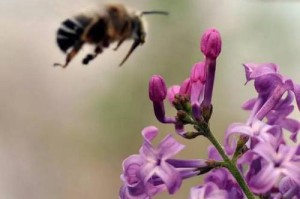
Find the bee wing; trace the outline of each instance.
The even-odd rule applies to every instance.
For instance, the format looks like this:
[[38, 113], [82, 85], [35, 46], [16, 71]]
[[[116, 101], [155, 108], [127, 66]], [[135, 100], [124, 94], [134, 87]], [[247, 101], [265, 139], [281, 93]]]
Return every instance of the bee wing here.
[[119, 65], [120, 66], [122, 66], [132, 53], [141, 42], [139, 39], [138, 39], [134, 40], [134, 41], [130, 49], [127, 54]]

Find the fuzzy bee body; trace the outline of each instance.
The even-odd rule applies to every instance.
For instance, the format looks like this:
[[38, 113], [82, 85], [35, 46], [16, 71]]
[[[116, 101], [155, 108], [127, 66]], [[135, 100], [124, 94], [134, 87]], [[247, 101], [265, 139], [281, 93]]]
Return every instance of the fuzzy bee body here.
[[66, 53], [68, 49], [75, 45], [76, 42], [80, 40], [83, 34], [85, 29], [88, 25], [91, 20], [91, 18], [89, 18], [82, 16], [77, 16], [72, 19], [68, 19], [63, 22], [57, 32], [57, 43], [59, 47], [62, 51]]
[[136, 47], [144, 43], [146, 34], [144, 24], [142, 17], [143, 14], [169, 14], [161, 11], [141, 12], [130, 12], [123, 4], [110, 4], [105, 6], [102, 12], [90, 14], [81, 14], [69, 19], [65, 20], [61, 25], [57, 32], [57, 43], [59, 48], [65, 53], [67, 53], [66, 61], [64, 65], [55, 63], [54, 66], [59, 66], [66, 67], [79, 51], [85, 43], [92, 44], [96, 46], [93, 54], [88, 54], [83, 60], [83, 64], [87, 64], [112, 43], [117, 41], [117, 45], [114, 49], [116, 51], [125, 40], [134, 40], [134, 41], [129, 51], [121, 63], [120, 66], [124, 63]]

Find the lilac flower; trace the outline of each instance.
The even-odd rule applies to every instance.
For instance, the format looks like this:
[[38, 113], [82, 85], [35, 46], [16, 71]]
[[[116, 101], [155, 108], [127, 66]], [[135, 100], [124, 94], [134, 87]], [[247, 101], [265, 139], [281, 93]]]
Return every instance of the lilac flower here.
[[251, 80], [255, 80], [255, 79], [260, 77], [263, 76], [270, 74], [281, 76], [278, 72], [279, 72], [279, 68], [276, 64], [272, 63], [262, 63], [258, 64], [250, 63], [246, 63], [248, 64], [244, 64], [245, 72], [246, 74], [246, 78], [247, 82], [246, 83]]
[[292, 179], [288, 177], [284, 177], [280, 182], [279, 185], [279, 189], [281, 198], [294, 198], [292, 197], [300, 198], [300, 187], [295, 181], [291, 180]]
[[[288, 118], [288, 117], [292, 112], [294, 110], [294, 106], [290, 103], [292, 103], [294, 98], [290, 91], [289, 91], [284, 99], [281, 99], [275, 107], [266, 115], [267, 121], [266, 123], [270, 125], [277, 125], [287, 130], [292, 133], [290, 137], [294, 142], [296, 141], [297, 133], [299, 132], [300, 128], [300, 122], [294, 119]], [[256, 98], [249, 100], [243, 104], [242, 108], [246, 110], [252, 110], [254, 107], [257, 98]]]
[[243, 199], [244, 197], [242, 191], [239, 186], [233, 178], [231, 174], [226, 169], [220, 168], [221, 169], [216, 169], [211, 172], [206, 176], [205, 180], [205, 184], [210, 183], [215, 183], [213, 184], [217, 185], [218, 189], [221, 190], [225, 191], [228, 198], [233, 199]]
[[194, 187], [191, 189], [190, 198], [191, 199], [227, 199], [227, 198], [229, 199], [227, 192], [224, 190], [219, 189], [217, 185], [212, 182], [207, 182], [209, 183], [206, 183], [202, 186]]
[[175, 159], [170, 159], [185, 147], [179, 143], [170, 135], [166, 136], [155, 149], [151, 142], [158, 134], [158, 129], [152, 125], [143, 129], [142, 134], [144, 139], [144, 143], [140, 149], [140, 155], [133, 155], [124, 160], [123, 165], [123, 173], [120, 177], [124, 183], [120, 191], [120, 199], [150, 199], [155, 195], [165, 190], [168, 190], [170, 194], [175, 193], [180, 187], [183, 179], [189, 178], [200, 174], [210, 169], [209, 168], [206, 160], [198, 159], [187, 160]]
[[270, 190], [276, 183], [281, 177], [286, 176], [295, 181], [300, 186], [300, 157], [296, 154], [298, 147], [291, 147], [284, 145], [279, 146], [278, 150], [275, 150], [270, 144], [266, 143], [258, 143], [253, 150], [254, 154], [255, 153], [259, 156], [257, 160], [253, 161], [250, 167], [250, 171], [247, 177], [247, 180], [250, 187], [255, 193], [264, 193]]
[[[254, 79], [254, 84], [256, 89], [258, 93], [258, 97], [250, 100], [246, 102], [242, 107], [247, 110], [252, 110], [251, 115], [247, 122], [248, 125], [255, 120], [263, 120], [263, 118], [267, 118], [267, 124], [272, 125], [278, 125], [282, 128], [286, 129], [292, 133], [290, 137], [293, 141], [296, 141], [297, 134], [300, 129], [300, 122], [294, 119], [288, 117], [295, 107], [292, 105], [293, 97], [292, 93], [294, 93], [298, 107], [299, 109], [300, 101], [300, 87], [291, 80], [286, 78], [279, 73], [279, 68], [277, 65], [270, 63], [265, 63], [261, 64], [244, 64], [246, 75], [247, 82]], [[281, 97], [287, 92], [287, 96], [284, 98]]]
[[190, 77], [191, 87], [191, 101], [193, 114], [196, 119], [200, 119], [201, 115], [200, 109], [202, 108], [200, 106], [203, 100], [204, 94], [204, 86], [206, 78], [205, 68], [205, 64], [202, 62], [200, 62], [196, 64], [192, 68]]
[[248, 125], [240, 123], [234, 123], [229, 126], [226, 132], [225, 140], [225, 144], [226, 150], [228, 154], [232, 154], [234, 151], [237, 141], [232, 137], [235, 135], [240, 135], [247, 136], [251, 138], [250, 141], [249, 146], [251, 150], [258, 142], [266, 142], [276, 147], [283, 142], [281, 127], [280, 129], [279, 126], [275, 125], [272, 126], [258, 120], [256, 120], [250, 125]]
[[222, 161], [222, 158], [216, 149], [213, 145], [210, 145], [208, 148], [208, 159], [214, 159], [212, 160]]
[[[239, 186], [234, 179], [231, 174], [227, 170], [223, 168], [219, 168], [214, 170], [208, 174], [205, 178], [205, 184], [209, 183], [213, 183], [217, 186], [219, 190], [222, 190], [226, 192], [226, 196], [231, 199], [241, 199], [244, 197], [242, 192]], [[211, 146], [208, 149], [208, 158], [221, 161], [222, 159], [217, 151], [215, 147]]]
[[280, 100], [283, 95], [286, 91], [290, 91], [295, 94], [297, 105], [300, 110], [300, 86], [296, 84], [291, 80], [284, 77], [278, 73], [278, 66], [274, 64], [270, 63], [265, 63], [261, 64], [244, 64], [246, 75], [247, 82], [254, 79], [254, 84], [257, 91], [259, 95], [255, 102], [256, 104], [255, 109], [251, 110], [254, 112], [253, 116], [258, 119], [261, 120], [275, 107]]
[[165, 113], [164, 102], [163, 102], [167, 96], [167, 88], [164, 80], [161, 76], [157, 75], [153, 75], [150, 80], [149, 83], [149, 97], [153, 104], [155, 115], [158, 120], [163, 123], [174, 123], [176, 122], [175, 118], [170, 118], [165, 116]]
[[161, 141], [156, 149], [155, 149], [151, 143], [152, 140], [156, 137], [158, 133], [158, 129], [154, 127], [146, 127], [142, 132], [144, 139], [144, 143], [141, 149], [140, 148], [140, 153], [142, 157], [145, 162], [140, 170], [140, 175], [145, 183], [154, 176], [157, 176], [162, 179], [166, 185], [170, 194], [174, 193], [178, 190], [181, 185], [182, 180], [179, 172], [171, 165], [166, 161], [168, 159], [175, 155], [183, 149], [185, 145], [178, 143], [170, 134]]
[[145, 183], [144, 183], [138, 175], [138, 173], [140, 169], [143, 164], [143, 161], [140, 155], [132, 155], [123, 161], [123, 173], [121, 176], [121, 178], [124, 184], [121, 188], [119, 194], [121, 199], [133, 199], [131, 198], [140, 199], [149, 199], [153, 196], [160, 192], [164, 191], [165, 187], [165, 186], [161, 185], [155, 186], [149, 182]]
[[294, 106], [290, 104], [293, 100], [293, 96], [289, 91], [287, 97], [279, 102], [277, 106], [273, 110], [268, 113], [266, 117], [267, 119], [267, 123], [271, 125], [277, 125], [287, 130], [292, 133], [291, 134], [290, 139], [295, 142], [296, 142], [298, 131], [299, 133], [300, 127], [300, 122], [294, 119], [287, 117], [293, 112], [294, 108]]

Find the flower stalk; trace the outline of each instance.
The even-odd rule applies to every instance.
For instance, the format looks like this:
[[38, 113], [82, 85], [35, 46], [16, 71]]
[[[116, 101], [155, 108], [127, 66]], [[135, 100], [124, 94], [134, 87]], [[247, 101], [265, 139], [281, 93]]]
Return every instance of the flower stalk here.
[[245, 194], [248, 199], [255, 199], [255, 197], [253, 194], [250, 190], [245, 180], [242, 176], [237, 167], [236, 166], [235, 162], [228, 157], [225, 152], [222, 146], [221, 145], [210, 130], [208, 127], [205, 136], [215, 147], [223, 159], [224, 160], [224, 164], [223, 164], [230, 172], [236, 180]]

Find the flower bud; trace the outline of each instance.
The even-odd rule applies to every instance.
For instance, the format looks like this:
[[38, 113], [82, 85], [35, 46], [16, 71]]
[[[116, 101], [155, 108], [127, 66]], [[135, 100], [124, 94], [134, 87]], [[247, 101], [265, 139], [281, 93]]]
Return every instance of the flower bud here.
[[171, 86], [168, 90], [167, 95], [167, 97], [168, 99], [171, 104], [173, 105], [173, 103], [175, 99], [176, 94], [178, 94], [180, 89], [180, 86], [176, 85]]
[[164, 80], [161, 76], [157, 75], [153, 75], [150, 80], [149, 83], [149, 97], [151, 101], [156, 102], [162, 101], [166, 98], [167, 94], [167, 88]]
[[179, 94], [184, 95], [190, 95], [191, 93], [191, 82], [190, 78], [188, 78], [184, 80], [180, 87], [180, 89]]
[[216, 59], [219, 55], [221, 51], [221, 43], [222, 45], [221, 37], [219, 31], [213, 28], [206, 30], [201, 39], [201, 50], [203, 54], [207, 57], [212, 59]]
[[190, 78], [192, 82], [198, 82], [196, 81], [205, 82], [206, 76], [205, 64], [204, 62], [200, 62], [195, 64], [194, 65], [191, 71]]

